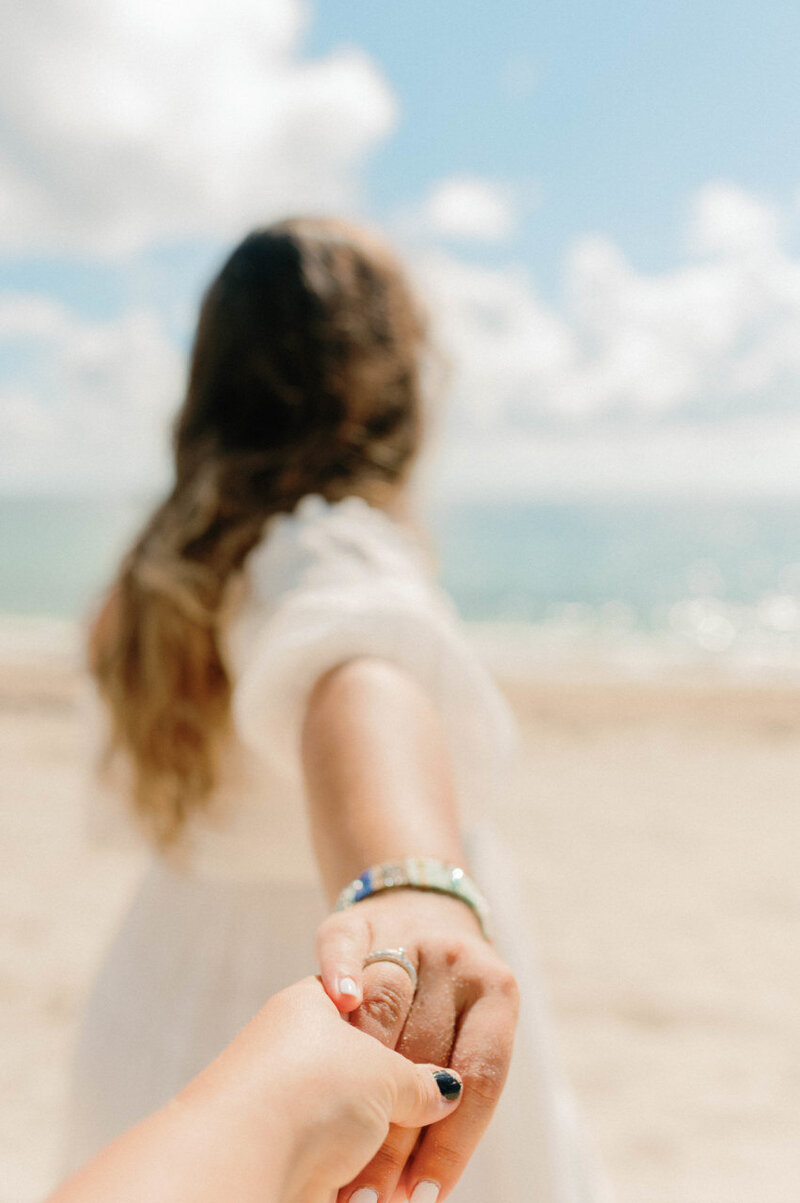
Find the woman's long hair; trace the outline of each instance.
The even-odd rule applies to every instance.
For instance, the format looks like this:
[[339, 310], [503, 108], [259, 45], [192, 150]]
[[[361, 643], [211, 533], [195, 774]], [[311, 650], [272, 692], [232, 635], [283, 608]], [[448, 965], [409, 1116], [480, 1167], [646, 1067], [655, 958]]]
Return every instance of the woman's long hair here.
[[381, 505], [405, 478], [419, 445], [421, 422], [419, 360], [425, 337], [421, 316], [396, 260], [374, 236], [337, 220], [304, 218], [284, 221], [254, 232], [235, 249], [207, 291], [201, 307], [185, 399], [174, 426], [175, 483], [125, 557], [90, 637], [90, 666], [112, 717], [107, 763], [126, 752], [132, 773], [132, 801], [151, 836], [164, 845], [174, 840], [188, 814], [207, 799], [215, 781], [217, 753], [228, 726], [231, 686], [220, 650], [219, 627], [226, 586], [262, 535], [265, 521], [313, 491], [332, 501], [353, 493]]

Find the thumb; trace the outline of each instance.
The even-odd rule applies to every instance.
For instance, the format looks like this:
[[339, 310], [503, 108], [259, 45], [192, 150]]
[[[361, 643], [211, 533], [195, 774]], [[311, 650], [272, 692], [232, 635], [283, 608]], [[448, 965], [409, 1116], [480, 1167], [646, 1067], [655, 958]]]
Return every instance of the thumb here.
[[391, 1067], [397, 1092], [390, 1122], [403, 1127], [420, 1128], [443, 1119], [454, 1111], [461, 1099], [463, 1084], [460, 1076], [452, 1070], [429, 1064], [415, 1064], [397, 1053], [387, 1050], [387, 1056], [391, 1058]]
[[342, 1013], [352, 1011], [361, 1004], [363, 997], [363, 961], [369, 949], [369, 930], [365, 921], [350, 911], [342, 913], [334, 912], [318, 928], [316, 939], [316, 954], [324, 990]]

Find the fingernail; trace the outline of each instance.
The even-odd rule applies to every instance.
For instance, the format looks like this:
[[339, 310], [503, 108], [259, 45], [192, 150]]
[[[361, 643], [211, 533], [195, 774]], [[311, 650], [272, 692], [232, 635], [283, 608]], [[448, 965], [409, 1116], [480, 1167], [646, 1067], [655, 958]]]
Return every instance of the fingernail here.
[[410, 1203], [436, 1203], [439, 1195], [440, 1189], [439, 1185], [432, 1181], [422, 1181], [417, 1184], [412, 1193]]
[[[462, 1082], [448, 1072], [440, 1069], [433, 1074], [440, 1092], [446, 1101], [453, 1101], [459, 1097], [462, 1089]], [[427, 1197], [423, 1197], [426, 1203], [427, 1203]]]
[[[359, 997], [359, 991], [355, 981], [351, 977], [347, 976], [338, 980], [338, 992], [342, 995], [347, 995], [353, 997]], [[355, 1194], [352, 1198], [358, 1203], [361, 1203], [361, 1200], [357, 1200]], [[365, 1198], [363, 1203], [373, 1203]], [[377, 1199], [377, 1194], [374, 1198]]]
[[377, 1191], [371, 1188], [363, 1187], [355, 1191], [350, 1197], [349, 1203], [378, 1203], [379, 1196]]

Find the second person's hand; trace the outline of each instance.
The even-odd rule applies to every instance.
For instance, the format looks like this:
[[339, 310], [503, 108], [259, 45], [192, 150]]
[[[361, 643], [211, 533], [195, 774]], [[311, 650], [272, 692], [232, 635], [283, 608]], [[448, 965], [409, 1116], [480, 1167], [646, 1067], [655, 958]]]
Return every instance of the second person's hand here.
[[325, 1203], [372, 1157], [393, 1125], [433, 1125], [458, 1109], [462, 1084], [440, 1067], [415, 1065], [345, 1023], [317, 979], [306, 979], [274, 996], [220, 1055], [171, 1102], [117, 1139], [50, 1197], [49, 1203], [101, 1203], [146, 1200], [150, 1203], [258, 1203]]

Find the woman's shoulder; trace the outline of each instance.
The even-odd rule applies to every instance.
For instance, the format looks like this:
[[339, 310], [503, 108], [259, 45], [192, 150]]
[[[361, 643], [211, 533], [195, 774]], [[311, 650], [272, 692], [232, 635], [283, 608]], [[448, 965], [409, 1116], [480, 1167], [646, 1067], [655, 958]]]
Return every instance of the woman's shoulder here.
[[430, 571], [422, 544], [411, 530], [355, 494], [332, 502], [315, 493], [304, 497], [292, 512], [275, 515], [266, 524], [262, 538], [247, 558], [245, 569], [249, 585], [254, 594], [263, 600], [278, 598], [301, 587], [358, 584], [377, 577], [389, 579], [397, 586], [407, 585], [430, 586]]
[[[247, 559], [242, 603], [225, 628], [226, 650], [234, 688], [232, 708], [240, 738], [263, 755], [264, 732], [270, 732], [270, 752], [284, 775], [296, 771], [300, 719], [314, 683], [332, 667], [359, 656], [383, 658], [405, 669], [426, 690], [439, 709], [459, 751], [458, 760], [472, 765], [471, 773], [478, 781], [478, 762], [492, 763], [505, 757], [510, 723], [501, 698], [467, 639], [452, 602], [436, 582], [421, 541], [393, 517], [354, 496], [333, 503], [315, 495], [304, 498], [293, 512], [270, 520], [264, 538]], [[468, 743], [469, 755], [460, 751]]]

